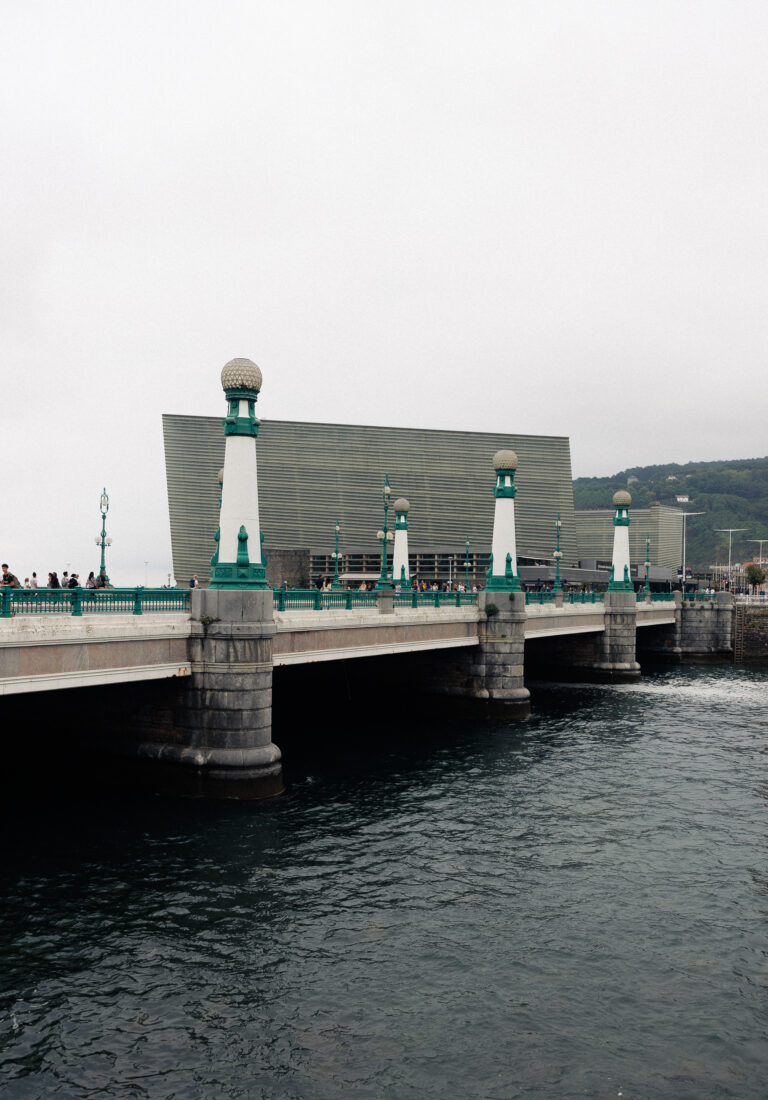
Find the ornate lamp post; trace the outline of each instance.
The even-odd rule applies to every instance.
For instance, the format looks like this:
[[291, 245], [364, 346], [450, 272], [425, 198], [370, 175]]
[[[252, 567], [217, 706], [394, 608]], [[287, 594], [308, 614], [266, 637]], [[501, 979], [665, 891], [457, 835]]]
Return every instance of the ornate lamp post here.
[[341, 584], [339, 577], [339, 544], [340, 524], [338, 518], [335, 525], [335, 552], [333, 552], [334, 561], [335, 561], [334, 577], [331, 588], [336, 589], [340, 588]]
[[646, 549], [645, 572], [645, 598], [648, 602], [651, 598], [650, 579], [650, 534], [646, 534]]
[[[728, 568], [728, 589], [730, 592], [732, 585], [731, 586], [732, 541], [732, 537], [733, 533], [747, 530], [745, 529], [727, 528], [729, 529], [714, 529], [721, 533], [729, 533], [729, 545]], [[684, 583], [684, 577], [683, 579], [683, 585]]]
[[109, 506], [109, 498], [104, 487], [100, 500], [100, 508], [102, 520], [102, 528], [101, 535], [95, 538], [95, 542], [97, 546], [101, 546], [101, 554], [100, 575], [105, 585], [109, 583], [109, 579], [106, 574], [105, 565], [105, 547], [112, 545], [112, 539], [106, 536], [105, 521]]
[[560, 513], [558, 512], [555, 526], [556, 528], [556, 548], [554, 553], [555, 563], [555, 581], [553, 590], [556, 594], [562, 592], [562, 587], [560, 573], [560, 562], [562, 557], [562, 553], [560, 547], [561, 525], [561, 520]]
[[467, 535], [465, 542], [465, 591], [469, 592], [469, 556], [468, 558], [469, 550], [469, 536]]
[[685, 594], [686, 570], [686, 542], [687, 520], [688, 516], [697, 516], [705, 514], [704, 512], [692, 513], [694, 512], [682, 512], [683, 529], [682, 534], [682, 554], [681, 577], [681, 592]]
[[387, 569], [387, 543], [393, 539], [393, 535], [388, 528], [387, 522], [389, 503], [389, 499], [391, 492], [391, 488], [389, 483], [388, 474], [385, 474], [385, 480], [382, 493], [382, 497], [384, 508], [384, 520], [383, 529], [377, 532], [377, 537], [381, 542], [382, 548], [381, 567], [379, 580], [376, 586], [377, 590], [386, 589], [391, 587]]

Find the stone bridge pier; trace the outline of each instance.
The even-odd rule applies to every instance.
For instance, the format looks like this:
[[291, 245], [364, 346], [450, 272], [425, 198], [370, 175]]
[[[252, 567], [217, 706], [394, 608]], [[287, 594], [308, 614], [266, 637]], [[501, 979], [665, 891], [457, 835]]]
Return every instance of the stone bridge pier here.
[[733, 596], [728, 592], [720, 591], [709, 600], [683, 604], [681, 592], [675, 592], [675, 621], [673, 629], [652, 628], [644, 631], [641, 640], [642, 656], [650, 660], [665, 663], [709, 663], [732, 659], [733, 653], [734, 606]]
[[452, 697], [476, 708], [518, 719], [530, 713], [530, 693], [524, 682], [524, 659], [526, 614], [524, 593], [515, 591], [483, 591], [478, 594], [479, 619], [477, 623], [478, 645], [441, 654], [431, 661], [428, 675], [422, 680], [430, 694]]
[[144, 725], [143, 738], [133, 747], [137, 757], [168, 765], [171, 783], [193, 794], [232, 797], [263, 797], [283, 791], [281, 753], [271, 739], [274, 618], [272, 590], [244, 589], [196, 589], [191, 592], [191, 628], [189, 642], [191, 673], [188, 683], [180, 688], [171, 723], [149, 729]]
[[595, 678], [609, 682], [624, 683], [634, 682], [640, 679], [641, 671], [640, 666], [636, 659], [637, 615], [637, 603], [634, 591], [607, 591], [604, 598], [605, 631], [598, 636], [598, 658], [593, 667]]

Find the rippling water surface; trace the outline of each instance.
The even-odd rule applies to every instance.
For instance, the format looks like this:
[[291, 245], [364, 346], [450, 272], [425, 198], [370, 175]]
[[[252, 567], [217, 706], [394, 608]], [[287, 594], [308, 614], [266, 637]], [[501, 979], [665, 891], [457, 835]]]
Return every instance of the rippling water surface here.
[[724, 668], [663, 673], [635, 687], [541, 687], [531, 719], [516, 725], [463, 719], [430, 727], [363, 724], [331, 764], [319, 753], [291, 775], [285, 797], [257, 804], [199, 804], [124, 795], [22, 794], [4, 806], [3, 914], [0, 929], [0, 1095], [11, 1097], [209, 1098], [485, 1097], [765, 1098], [768, 1094], [768, 677], [765, 671]]

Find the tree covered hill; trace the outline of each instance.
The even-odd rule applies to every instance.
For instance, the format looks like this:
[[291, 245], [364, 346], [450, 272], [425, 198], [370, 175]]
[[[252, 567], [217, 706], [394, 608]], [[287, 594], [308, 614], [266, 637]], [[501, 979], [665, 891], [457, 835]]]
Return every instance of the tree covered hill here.
[[[714, 562], [728, 562], [728, 535], [715, 532], [716, 528], [747, 528], [742, 532], [733, 534], [733, 562], [750, 562], [759, 554], [759, 546], [748, 540], [768, 537], [768, 457], [754, 459], [660, 465], [630, 468], [611, 477], [599, 478], [580, 478], [573, 480], [575, 509], [611, 508], [613, 492], [624, 487], [632, 494], [633, 507], [644, 508], [654, 504], [672, 505], [686, 511], [706, 513], [687, 521], [687, 562], [695, 567], [704, 569]], [[678, 504], [676, 496], [689, 496], [688, 502]], [[763, 547], [764, 556], [768, 556], [768, 541]]]

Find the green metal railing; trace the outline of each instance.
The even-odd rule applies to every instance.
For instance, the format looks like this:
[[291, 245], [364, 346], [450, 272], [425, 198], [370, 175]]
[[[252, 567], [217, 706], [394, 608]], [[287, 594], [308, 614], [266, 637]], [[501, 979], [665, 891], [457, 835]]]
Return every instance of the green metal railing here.
[[376, 591], [301, 589], [278, 589], [273, 592], [275, 610], [280, 611], [303, 609], [313, 610], [334, 609], [350, 609], [364, 607], [376, 607]]
[[[651, 592], [650, 594], [651, 602], [674, 602], [674, 593], [670, 592]], [[645, 602], [646, 596], [645, 591], [641, 590], [636, 593], [637, 603]]]
[[714, 602], [716, 598], [716, 593], [697, 592], [683, 593], [683, 600], [686, 602]]
[[525, 596], [526, 604], [532, 604], [541, 605], [549, 603], [554, 603], [556, 594], [552, 591], [544, 591], [530, 590], [525, 592]]
[[69, 614], [75, 616], [97, 613], [129, 612], [136, 615], [154, 611], [189, 611], [190, 589], [116, 588], [94, 589], [15, 589], [3, 586], [0, 590], [0, 617], [7, 618], [20, 614]]
[[[604, 601], [604, 592], [580, 591], [563, 591], [563, 604], [594, 604]], [[542, 591], [530, 590], [525, 592], [526, 604], [540, 605], [554, 603], [556, 596], [555, 591]]]
[[469, 592], [419, 591], [394, 593], [394, 606], [415, 608], [426, 607], [451, 607], [470, 606], [477, 603], [477, 593]]
[[[377, 606], [377, 591], [300, 589], [278, 589], [273, 592], [275, 611], [281, 611], [302, 609], [309, 610], [372, 608]], [[477, 604], [477, 593], [465, 592], [414, 592], [393, 592], [394, 606], [415, 608], [426, 607], [456, 607]]]

